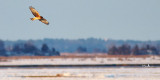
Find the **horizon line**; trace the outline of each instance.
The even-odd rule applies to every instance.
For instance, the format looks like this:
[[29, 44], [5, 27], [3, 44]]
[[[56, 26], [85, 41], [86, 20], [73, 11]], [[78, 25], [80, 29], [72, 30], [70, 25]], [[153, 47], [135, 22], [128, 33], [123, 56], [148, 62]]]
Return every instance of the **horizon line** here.
[[18, 41], [22, 40], [26, 41], [35, 40], [39, 40], [52, 39], [58, 39], [61, 40], [59, 39], [68, 40], [76, 40], [85, 39], [83, 40], [92, 39], [98, 39], [106, 41], [111, 40], [116, 40], [129, 41], [160, 41], [160, 40], [140, 40], [136, 39], [138, 40], [132, 39], [120, 39], [106, 38], [99, 38], [93, 37], [89, 37], [87, 38], [79, 38], [75, 39], [67, 38], [46, 38], [32, 39], [14, 39], [16, 40], [8, 39], [0, 39], [0, 40], [5, 41]]

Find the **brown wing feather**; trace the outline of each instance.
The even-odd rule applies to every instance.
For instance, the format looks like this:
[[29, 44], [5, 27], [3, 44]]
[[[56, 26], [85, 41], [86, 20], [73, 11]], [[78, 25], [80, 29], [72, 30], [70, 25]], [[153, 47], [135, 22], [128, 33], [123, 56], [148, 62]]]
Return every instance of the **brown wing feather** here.
[[29, 8], [34, 16], [36, 17], [40, 17], [40, 15], [36, 9], [35, 11], [35, 7], [34, 9], [31, 5]]
[[49, 23], [46, 19], [42, 18], [43, 19], [38, 20], [45, 24], [49, 25]]

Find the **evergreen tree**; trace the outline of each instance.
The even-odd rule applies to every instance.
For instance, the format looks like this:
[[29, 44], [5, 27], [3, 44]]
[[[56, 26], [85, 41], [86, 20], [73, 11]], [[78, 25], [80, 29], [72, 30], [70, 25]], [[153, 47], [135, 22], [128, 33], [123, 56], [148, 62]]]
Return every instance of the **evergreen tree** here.
[[0, 42], [0, 56], [7, 56], [6, 53], [5, 46], [4, 48], [5, 45], [3, 41], [1, 39]]
[[138, 45], [135, 45], [133, 49], [132, 50], [132, 54], [135, 55], [139, 55], [140, 53]]
[[47, 44], [43, 44], [41, 50], [43, 52], [49, 52], [49, 48]]

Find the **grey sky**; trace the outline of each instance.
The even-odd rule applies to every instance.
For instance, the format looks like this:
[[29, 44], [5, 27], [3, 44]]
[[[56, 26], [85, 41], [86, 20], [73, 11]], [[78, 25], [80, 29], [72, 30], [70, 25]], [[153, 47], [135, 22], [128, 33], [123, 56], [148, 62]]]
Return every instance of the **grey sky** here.
[[[93, 37], [98, 38], [105, 38], [120, 39], [127, 40], [125, 39], [142, 40], [160, 40], [160, 0], [1, 0], [0, 3], [0, 15], [0, 39], [8, 40], [27, 39], [33, 39], [54, 38], [58, 38], [73, 39]], [[50, 25], [48, 26], [38, 21], [32, 21], [29, 19], [33, 16], [29, 10], [29, 6], [32, 6], [36, 8], [43, 17], [47, 19], [50, 23]]]

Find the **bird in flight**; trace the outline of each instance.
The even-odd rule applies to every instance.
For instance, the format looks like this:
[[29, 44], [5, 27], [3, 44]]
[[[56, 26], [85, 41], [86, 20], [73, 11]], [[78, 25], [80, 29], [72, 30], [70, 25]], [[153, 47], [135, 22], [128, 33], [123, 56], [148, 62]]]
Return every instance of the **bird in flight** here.
[[33, 18], [29, 18], [33, 21], [34, 20], [38, 20], [47, 25], [49, 25], [49, 23], [46, 19], [41, 16], [40, 15], [38, 11], [34, 8], [31, 6], [29, 8], [32, 13], [35, 17]]

